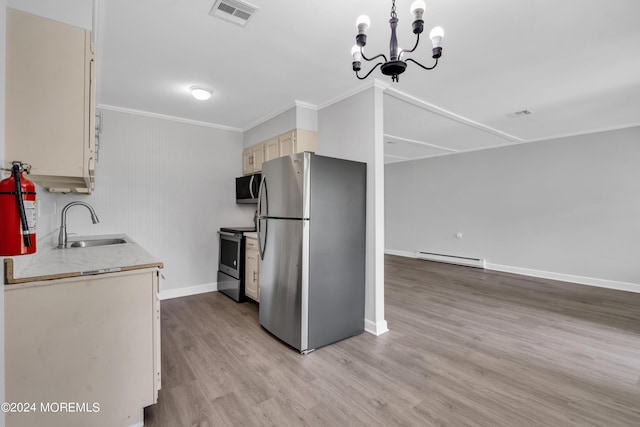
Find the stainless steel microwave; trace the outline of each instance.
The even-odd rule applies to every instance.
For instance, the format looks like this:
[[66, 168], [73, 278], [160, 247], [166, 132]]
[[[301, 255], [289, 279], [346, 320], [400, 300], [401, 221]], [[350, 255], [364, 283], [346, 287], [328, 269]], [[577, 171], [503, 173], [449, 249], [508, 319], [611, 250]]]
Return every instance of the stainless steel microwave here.
[[258, 200], [258, 193], [262, 176], [260, 172], [255, 174], [249, 175], [236, 178], [236, 204], [257, 204]]

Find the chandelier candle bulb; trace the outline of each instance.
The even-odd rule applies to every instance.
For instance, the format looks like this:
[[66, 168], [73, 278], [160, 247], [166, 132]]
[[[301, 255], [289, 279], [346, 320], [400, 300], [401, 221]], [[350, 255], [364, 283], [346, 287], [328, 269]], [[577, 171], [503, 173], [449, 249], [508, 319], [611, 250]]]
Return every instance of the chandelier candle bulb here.
[[425, 10], [426, 6], [425, 2], [422, 0], [415, 0], [410, 7], [411, 13], [414, 17], [414, 20], [422, 20], [423, 18], [423, 14]]
[[358, 34], [366, 34], [366, 32], [370, 26], [370, 18], [366, 15], [361, 15], [357, 18], [356, 23], [358, 31]]
[[433, 44], [433, 48], [440, 47], [442, 40], [444, 36], [444, 31], [442, 27], [437, 26], [432, 29], [430, 33], [430, 40], [431, 38]]
[[363, 47], [366, 45], [366, 41], [367, 37], [366, 32], [370, 25], [370, 18], [366, 15], [362, 15], [357, 18], [356, 22], [357, 30], [358, 28], [358, 33], [356, 37], [356, 42], [359, 47]]
[[354, 62], [360, 62], [362, 58], [361, 50], [359, 46], [357, 44], [353, 46], [351, 50], [351, 54]]
[[423, 32], [424, 25], [423, 16], [425, 9], [426, 5], [424, 1], [420, 0], [415, 0], [412, 4], [410, 9], [415, 21], [412, 24], [413, 34], [419, 34]]
[[442, 27], [437, 26], [432, 29], [430, 33], [430, 38], [432, 41], [433, 48], [432, 51], [432, 57], [437, 59], [437, 58], [441, 57], [442, 51], [441, 43], [444, 36], [444, 31]]

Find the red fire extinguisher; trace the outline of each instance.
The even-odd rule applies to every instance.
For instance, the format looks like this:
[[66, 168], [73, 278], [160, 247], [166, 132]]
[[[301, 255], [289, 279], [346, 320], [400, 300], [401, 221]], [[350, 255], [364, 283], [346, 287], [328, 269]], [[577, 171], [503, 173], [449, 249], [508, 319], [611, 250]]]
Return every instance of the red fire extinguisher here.
[[36, 252], [36, 198], [35, 185], [23, 176], [24, 170], [29, 174], [30, 166], [18, 161], [12, 162], [11, 176], [0, 182], [0, 255], [12, 256], [17, 255], [31, 254]]

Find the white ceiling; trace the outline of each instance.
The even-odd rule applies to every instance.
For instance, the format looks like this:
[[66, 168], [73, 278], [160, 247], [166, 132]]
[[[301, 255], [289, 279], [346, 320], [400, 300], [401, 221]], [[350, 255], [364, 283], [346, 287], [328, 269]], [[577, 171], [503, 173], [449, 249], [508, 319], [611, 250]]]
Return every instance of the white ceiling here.
[[[436, 70], [423, 71], [412, 63], [396, 84], [376, 70], [373, 75], [391, 86], [385, 93], [385, 136], [396, 144], [385, 144], [386, 161], [392, 162], [636, 125], [640, 125], [640, 0], [447, 0], [429, 0], [425, 17], [425, 33], [415, 59], [430, 65], [429, 31], [435, 24], [444, 27], [443, 56]], [[214, 18], [208, 14], [215, 0], [98, 0], [97, 44], [99, 52], [98, 101], [101, 105], [143, 111], [246, 130], [273, 113], [294, 105], [295, 100], [320, 107], [367, 84], [356, 79], [351, 68], [350, 50], [356, 38], [355, 20], [359, 14], [369, 14], [372, 22], [365, 51], [370, 56], [387, 52], [390, 32], [388, 22], [391, 1], [352, 0], [348, 1], [250, 0], [260, 9], [245, 28]], [[409, 49], [413, 43], [409, 6], [412, 0], [397, 0], [400, 45]], [[190, 85], [206, 86], [215, 92], [211, 100], [199, 103], [187, 94]], [[506, 114], [525, 109], [535, 114], [511, 119]]]

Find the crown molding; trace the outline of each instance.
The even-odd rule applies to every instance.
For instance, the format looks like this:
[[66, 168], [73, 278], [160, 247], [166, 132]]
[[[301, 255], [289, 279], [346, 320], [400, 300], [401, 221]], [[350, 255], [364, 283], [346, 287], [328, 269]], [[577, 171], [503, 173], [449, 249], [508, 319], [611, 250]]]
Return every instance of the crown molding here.
[[399, 100], [410, 104], [430, 112], [484, 132], [489, 133], [512, 142], [520, 143], [525, 142], [525, 140], [516, 136], [503, 132], [499, 130], [467, 118], [425, 101], [392, 88], [388, 88], [384, 93]]
[[445, 147], [434, 144], [416, 140], [400, 137], [385, 133], [384, 135], [385, 139], [388, 139], [393, 141], [410, 143], [410, 144], [426, 146], [453, 153], [461, 152], [461, 150], [450, 148]]
[[640, 122], [635, 122], [637, 123], [632, 123], [601, 128], [597, 128], [578, 132], [561, 134], [525, 140], [526, 143], [533, 142], [538, 142], [571, 137], [577, 136], [581, 136], [603, 132], [607, 132], [632, 128], [636, 127], [640, 127]]
[[333, 98], [317, 106], [317, 109], [320, 110], [342, 101], [369, 89], [374, 88], [382, 89], [383, 91], [388, 89], [391, 86], [387, 83], [377, 79], [373, 79], [367, 83], [362, 84], [355, 88]]
[[302, 101], [296, 100], [294, 102], [295, 107], [304, 108], [316, 111], [318, 110], [318, 107], [316, 105]]
[[98, 109], [111, 111], [125, 113], [142, 116], [167, 120], [171, 121], [200, 126], [235, 132], [242, 132], [242, 129], [228, 126], [205, 122], [162, 114], [139, 110], [120, 107], [104, 104], [99, 104], [96, 108]]

